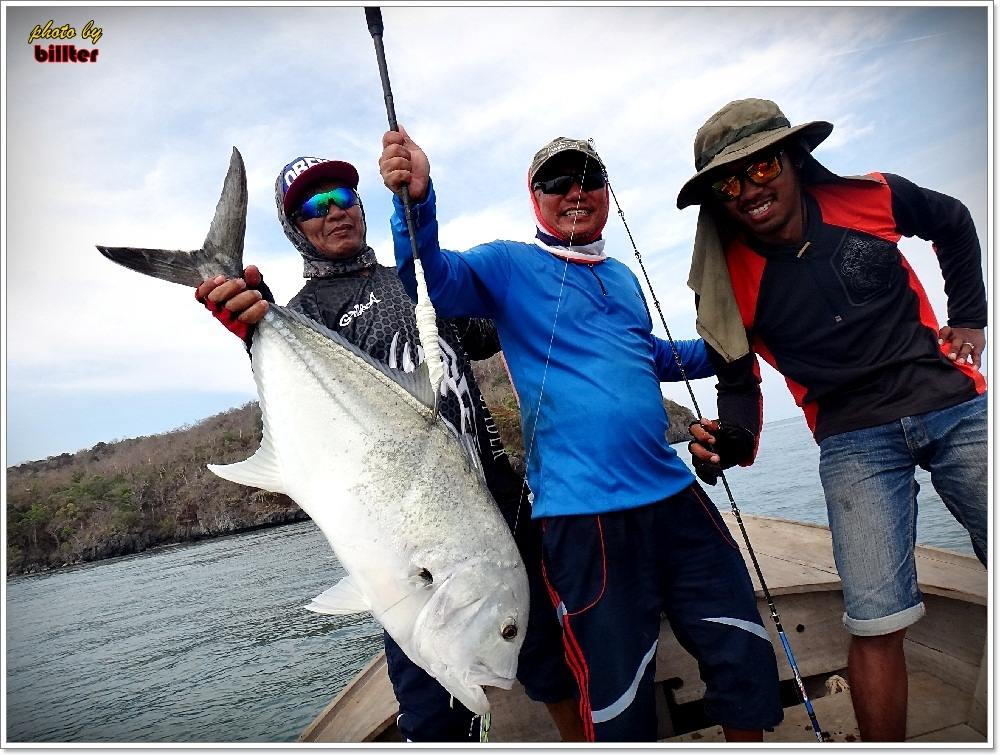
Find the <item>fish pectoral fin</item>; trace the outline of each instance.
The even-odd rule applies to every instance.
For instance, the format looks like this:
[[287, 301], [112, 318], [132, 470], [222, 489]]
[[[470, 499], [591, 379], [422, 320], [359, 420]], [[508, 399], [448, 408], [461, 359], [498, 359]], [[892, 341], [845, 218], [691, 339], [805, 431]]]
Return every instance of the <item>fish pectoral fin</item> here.
[[335, 585], [314, 598], [304, 608], [318, 613], [335, 615], [360, 613], [372, 610], [371, 606], [354, 581], [350, 577], [346, 577]]
[[227, 465], [218, 465], [210, 464], [206, 467], [215, 474], [224, 479], [240, 484], [258, 488], [277, 493], [287, 493], [281, 472], [281, 468], [268, 432], [265, 428], [260, 448], [254, 455], [245, 461]]

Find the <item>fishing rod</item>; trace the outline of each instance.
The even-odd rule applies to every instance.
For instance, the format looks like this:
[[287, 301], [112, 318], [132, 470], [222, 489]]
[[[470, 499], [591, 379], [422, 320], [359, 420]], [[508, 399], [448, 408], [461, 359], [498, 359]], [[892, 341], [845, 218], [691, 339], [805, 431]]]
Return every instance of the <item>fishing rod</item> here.
[[[394, 106], [384, 49], [383, 37], [384, 27], [380, 7], [365, 7], [365, 14], [368, 28], [374, 42], [389, 126], [390, 131], [399, 132]], [[410, 235], [411, 249], [414, 259], [418, 259], [418, 250], [415, 238], [415, 229], [413, 224], [411, 202], [407, 183], [400, 187], [399, 193], [404, 207], [404, 211], [407, 228]]]
[[[404, 184], [400, 187], [399, 195], [404, 208], [404, 214], [414, 265], [418, 296], [415, 312], [420, 339], [423, 345], [431, 383], [434, 389], [434, 404], [431, 420], [436, 420], [439, 406], [440, 386], [443, 375], [443, 359], [437, 337], [436, 316], [430, 299], [420, 261], [408, 185]], [[380, 7], [365, 7], [366, 22], [374, 43], [390, 131], [399, 131], [390, 84], [382, 37], [384, 29]], [[480, 742], [488, 742], [491, 719], [489, 711], [478, 715], [480, 723]]]
[[[408, 184], [403, 184], [398, 192], [403, 205], [405, 221], [409, 237], [415, 272], [417, 291], [417, 304], [415, 309], [418, 331], [423, 347], [434, 398], [431, 421], [436, 419], [439, 407], [440, 387], [444, 372], [436, 325], [436, 316], [428, 293], [419, 255]], [[369, 31], [373, 39], [384, 97], [389, 129], [395, 132], [399, 132], [382, 38], [384, 29], [380, 7], [365, 7], [365, 15]]]
[[[784, 630], [776, 607], [765, 580], [734, 497], [724, 471], [720, 469], [719, 474], [741, 532], [780, 640], [816, 737], [819, 742], [829, 741], [829, 735], [822, 730], [809, 697], [807, 693], [790, 644]], [[705, 416], [701, 411], [679, 353], [652, 285], [643, 261], [614, 190], [608, 177], [606, 168], [602, 163], [602, 168], [608, 188], [631, 244], [669, 342], [673, 357], [690, 396], [695, 412], [699, 418]]]

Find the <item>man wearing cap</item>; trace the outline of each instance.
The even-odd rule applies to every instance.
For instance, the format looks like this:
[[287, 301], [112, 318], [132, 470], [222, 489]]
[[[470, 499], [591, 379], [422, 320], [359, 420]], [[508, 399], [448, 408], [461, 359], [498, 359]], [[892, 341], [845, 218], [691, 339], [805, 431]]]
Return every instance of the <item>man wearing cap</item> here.
[[[423, 360], [413, 305], [394, 269], [379, 265], [366, 240], [366, 223], [358, 187], [359, 175], [350, 163], [301, 156], [284, 167], [276, 179], [275, 194], [279, 221], [288, 238], [303, 257], [306, 284], [287, 306], [325, 325], [391, 368], [413, 372]], [[523, 479], [512, 467], [496, 427], [475, 380], [469, 360], [487, 358], [499, 350], [495, 329], [488, 320], [437, 320], [441, 350], [448, 363], [439, 405], [441, 418], [450, 426], [458, 439], [478, 457], [489, 489], [513, 532], [528, 569], [532, 600], [527, 633], [519, 659], [518, 676], [530, 698], [545, 702], [564, 740], [583, 738], [574, 700], [575, 686], [562, 656], [559, 629], [547, 603], [539, 569], [539, 530], [519, 510], [526, 506]], [[387, 633], [384, 637], [388, 670], [400, 710], [396, 725], [408, 741], [478, 741], [480, 731], [472, 713], [450, 696], [432, 677], [408, 659]], [[263, 317], [272, 298], [255, 266], [249, 266], [241, 279], [226, 280], [221, 276], [202, 283], [195, 296], [249, 346], [255, 324]]]
[[[729, 103], [706, 122], [695, 137], [695, 175], [680, 189], [678, 207], [701, 204], [689, 284], [697, 294], [698, 324], [718, 373], [718, 421], [692, 425], [694, 465], [701, 479], [713, 484], [722, 468], [753, 463], [762, 415], [758, 356], [782, 373], [820, 448], [820, 472], [845, 603], [844, 624], [852, 635], [849, 658], [852, 699], [863, 740], [900, 741], [905, 737], [907, 685], [903, 640], [907, 628], [925, 612], [915, 572], [916, 464], [930, 471], [933, 485], [957, 520], [968, 530], [975, 553], [985, 566], [987, 549], [987, 403], [985, 378], [979, 373], [987, 314], [979, 241], [970, 215], [962, 202], [888, 173], [841, 178], [820, 165], [810, 152], [832, 132], [831, 123], [816, 121], [793, 127], [774, 102], [748, 98]], [[925, 292], [895, 243], [903, 235], [933, 241], [948, 297], [948, 325], [939, 328]]]
[[[541, 148], [532, 160], [527, 179], [536, 219], [535, 242], [493, 241], [459, 254], [439, 249], [434, 193], [426, 154], [404, 132], [384, 135], [380, 167], [385, 185], [396, 193], [406, 184], [412, 199], [416, 241], [431, 300], [442, 315], [493, 318], [519, 400], [533, 516], [543, 527], [543, 573], [562, 625], [566, 653], [579, 690], [580, 712], [589, 741], [652, 741], [657, 733], [653, 679], [661, 616], [665, 612], [680, 643], [696, 657], [706, 686], [705, 710], [731, 740], [755, 740], [782, 719], [774, 651], [761, 621], [744, 560], [717, 510], [666, 440], [667, 421], [659, 383], [680, 378], [670, 344], [651, 335], [652, 323], [638, 280], [624, 264], [605, 254], [602, 233], [608, 214], [608, 187], [602, 159], [588, 142], [560, 137]], [[415, 295], [414, 266], [402, 206], [397, 195], [392, 225], [397, 265], [411, 295]], [[711, 375], [702, 340], [676, 342], [688, 375], [695, 378]]]

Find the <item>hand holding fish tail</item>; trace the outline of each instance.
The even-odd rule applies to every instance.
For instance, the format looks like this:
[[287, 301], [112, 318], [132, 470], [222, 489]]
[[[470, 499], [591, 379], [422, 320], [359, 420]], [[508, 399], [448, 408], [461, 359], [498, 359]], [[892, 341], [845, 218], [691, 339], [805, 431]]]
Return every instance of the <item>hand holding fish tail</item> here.
[[273, 302], [274, 298], [257, 267], [252, 264], [245, 269], [243, 278], [227, 279], [222, 275], [203, 281], [196, 290], [195, 297], [229, 330], [241, 338], [249, 347], [254, 327], [266, 314], [269, 302]]
[[425, 153], [408, 135], [405, 129], [399, 124], [399, 131], [387, 131], [382, 138], [383, 151], [379, 161], [379, 167], [385, 186], [398, 195], [403, 185], [408, 186], [410, 197], [414, 202], [423, 201], [426, 197], [430, 170], [429, 161]]

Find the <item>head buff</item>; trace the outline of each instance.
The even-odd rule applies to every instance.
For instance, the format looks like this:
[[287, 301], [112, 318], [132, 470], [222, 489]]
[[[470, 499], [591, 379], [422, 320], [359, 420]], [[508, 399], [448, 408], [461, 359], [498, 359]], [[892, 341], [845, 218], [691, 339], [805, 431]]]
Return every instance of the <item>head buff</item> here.
[[[603, 172], [604, 166], [598, 154], [589, 141], [561, 137], [557, 137], [536, 152], [529, 167], [528, 178], [528, 187], [536, 222], [536, 244], [543, 249], [568, 260], [593, 263], [607, 258], [603, 253], [605, 242], [601, 235], [603, 228], [599, 229], [597, 237], [585, 244], [570, 243], [570, 239], [563, 238], [558, 230], [546, 223], [541, 213], [532, 185], [537, 175], [548, 161], [557, 155], [572, 151], [583, 155], [585, 167], [588, 161], [593, 161]], [[605, 184], [606, 196], [609, 190]]]
[[307, 278], [337, 276], [374, 266], [377, 262], [374, 251], [366, 242], [367, 228], [363, 204], [359, 194], [358, 201], [364, 230], [361, 246], [356, 255], [345, 259], [330, 259], [316, 249], [288, 216], [288, 211], [302, 199], [305, 189], [321, 180], [335, 180], [357, 190], [358, 176], [356, 169], [348, 163], [311, 157], [299, 157], [287, 164], [277, 176], [275, 184], [275, 198], [279, 220], [285, 234], [302, 256], [304, 261], [303, 276]]

